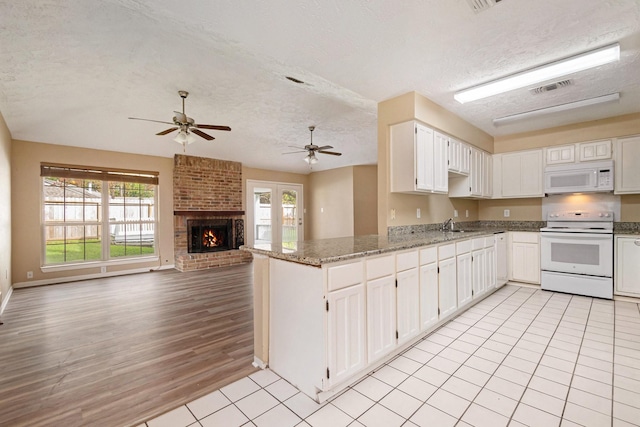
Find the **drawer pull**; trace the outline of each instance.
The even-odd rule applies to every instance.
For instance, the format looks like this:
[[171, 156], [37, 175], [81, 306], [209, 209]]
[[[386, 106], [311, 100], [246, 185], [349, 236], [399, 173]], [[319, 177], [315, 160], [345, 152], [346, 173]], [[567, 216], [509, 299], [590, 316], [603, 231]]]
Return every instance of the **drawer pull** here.
[[640, 239], [636, 239], [634, 242], [634, 243], [636, 246], [640, 246]]

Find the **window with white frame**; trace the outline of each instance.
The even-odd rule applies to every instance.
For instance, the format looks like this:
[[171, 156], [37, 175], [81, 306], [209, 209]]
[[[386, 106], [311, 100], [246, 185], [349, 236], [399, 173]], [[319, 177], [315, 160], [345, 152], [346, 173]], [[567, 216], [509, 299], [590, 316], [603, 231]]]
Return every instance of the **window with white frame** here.
[[156, 255], [157, 212], [156, 207], [158, 180], [158, 172], [152, 172], [47, 164], [41, 164], [43, 214], [42, 219], [43, 253], [43, 266], [111, 260]]

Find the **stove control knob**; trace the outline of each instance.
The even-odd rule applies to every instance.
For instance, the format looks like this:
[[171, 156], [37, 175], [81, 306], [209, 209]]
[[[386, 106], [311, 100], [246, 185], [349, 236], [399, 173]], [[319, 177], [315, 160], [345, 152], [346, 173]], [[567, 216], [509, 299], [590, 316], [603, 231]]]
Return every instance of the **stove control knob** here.
[[[599, 213], [598, 216], [601, 217], [606, 216], [602, 213]], [[609, 214], [605, 215], [608, 216], [608, 215]]]
[[610, 217], [611, 216], [608, 212], [607, 214], [606, 212], [605, 217]]

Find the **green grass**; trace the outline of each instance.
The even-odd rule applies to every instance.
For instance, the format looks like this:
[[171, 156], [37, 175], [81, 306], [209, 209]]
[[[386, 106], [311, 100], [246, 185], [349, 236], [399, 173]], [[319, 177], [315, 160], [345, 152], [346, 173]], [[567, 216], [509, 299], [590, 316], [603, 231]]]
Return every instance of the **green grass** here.
[[[53, 264], [78, 261], [98, 261], [102, 259], [102, 243], [97, 240], [88, 240], [84, 242], [80, 241], [67, 241], [66, 245], [61, 241], [48, 241], [46, 247], [46, 264]], [[124, 245], [116, 245], [112, 244], [110, 247], [110, 258], [115, 258], [129, 256], [150, 255], [154, 253], [153, 247], [132, 244]], [[66, 260], [65, 257], [65, 247], [66, 249]]]

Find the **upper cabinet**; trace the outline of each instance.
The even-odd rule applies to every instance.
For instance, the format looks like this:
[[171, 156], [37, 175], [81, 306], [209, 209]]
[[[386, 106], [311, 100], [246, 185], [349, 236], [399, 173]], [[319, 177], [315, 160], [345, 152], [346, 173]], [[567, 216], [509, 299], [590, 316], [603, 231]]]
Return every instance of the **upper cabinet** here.
[[[544, 197], [543, 176], [543, 156], [542, 149], [531, 150], [505, 153], [494, 155], [496, 189], [494, 189], [494, 197], [503, 198]], [[499, 194], [497, 189], [500, 189]]]
[[470, 163], [468, 176], [460, 175], [449, 175], [449, 197], [455, 197], [484, 198], [491, 198], [493, 191], [492, 173], [493, 165], [492, 155], [472, 146], [468, 149], [470, 153], [469, 157]]
[[612, 158], [612, 144], [611, 140], [596, 141], [580, 143], [570, 145], [553, 147], [548, 147], [544, 149], [545, 157], [545, 162], [547, 166], [568, 163], [596, 161], [603, 160], [607, 160]]
[[567, 146], [549, 147], [544, 149], [545, 153], [545, 159], [547, 165], [553, 165], [567, 163], [575, 163], [575, 145], [569, 145]]
[[619, 138], [616, 143], [615, 178], [615, 194], [627, 194], [640, 193], [640, 167], [638, 167], [638, 159], [640, 159], [640, 135], [624, 138]]
[[454, 175], [469, 175], [470, 167], [470, 146], [465, 143], [454, 138], [448, 138], [448, 171]]
[[448, 150], [446, 137], [423, 125], [414, 121], [391, 125], [390, 130], [391, 142], [390, 146], [391, 182], [391, 191], [395, 192], [419, 194], [424, 193], [447, 193], [448, 189], [447, 170], [447, 164]]

